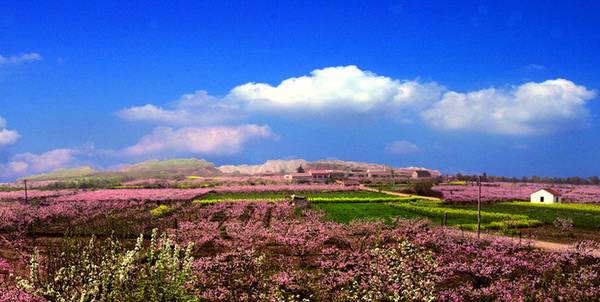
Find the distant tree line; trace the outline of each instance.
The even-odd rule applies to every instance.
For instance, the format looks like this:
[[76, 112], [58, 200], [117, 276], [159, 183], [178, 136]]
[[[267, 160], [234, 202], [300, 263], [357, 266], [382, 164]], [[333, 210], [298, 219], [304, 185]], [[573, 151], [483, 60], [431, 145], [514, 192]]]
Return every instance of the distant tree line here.
[[129, 180], [127, 178], [117, 177], [103, 178], [97, 177], [92, 178], [83, 178], [70, 180], [58, 181], [47, 185], [42, 187], [36, 188], [42, 190], [50, 190], [73, 189], [92, 189], [109, 188], [120, 185], [121, 182]]
[[586, 185], [586, 184], [593, 185], [600, 185], [600, 178], [597, 176], [591, 176], [586, 178], [577, 176], [571, 177], [563, 177], [534, 176], [528, 177], [529, 176], [524, 176], [520, 178], [515, 177], [495, 176], [491, 176], [484, 173], [481, 175], [465, 175], [459, 173], [455, 175], [456, 179], [460, 181], [477, 181], [478, 176], [482, 176], [481, 177], [482, 182], [503, 182], [526, 183], [538, 183], [561, 184]]

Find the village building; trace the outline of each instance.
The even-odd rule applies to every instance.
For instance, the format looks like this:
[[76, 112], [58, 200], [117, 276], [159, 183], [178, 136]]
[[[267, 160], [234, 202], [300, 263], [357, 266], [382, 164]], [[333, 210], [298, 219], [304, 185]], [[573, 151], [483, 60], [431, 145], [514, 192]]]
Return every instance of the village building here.
[[532, 193], [530, 196], [530, 202], [533, 203], [545, 203], [549, 204], [562, 202], [561, 201], [561, 193], [555, 190], [547, 188], [544, 188]]
[[349, 173], [347, 171], [339, 170], [330, 170], [330, 178], [335, 179], [345, 179], [349, 177]]
[[288, 181], [297, 182], [310, 182], [313, 180], [313, 176], [309, 173], [289, 173], [291, 174], [284, 175], [284, 179]]
[[331, 170], [309, 170], [308, 173], [309, 174], [312, 176], [313, 181], [322, 182], [331, 179]]
[[412, 170], [404, 169], [394, 169], [393, 172], [393, 178], [396, 180], [407, 180], [411, 178], [413, 173], [413, 171]]
[[294, 182], [319, 182], [344, 181], [344, 183], [353, 185], [358, 182], [364, 182], [377, 183], [391, 181], [407, 181], [411, 179], [429, 179], [434, 177], [428, 170], [398, 169], [364, 169], [342, 170], [310, 170], [304, 171], [303, 167], [299, 167], [297, 173], [291, 173], [284, 176], [284, 179]]
[[368, 176], [367, 170], [358, 169], [354, 169], [346, 173], [348, 178], [350, 179], [361, 180], [367, 178]]
[[373, 180], [386, 179], [390, 179], [392, 175], [392, 174], [391, 170], [387, 170], [383, 169], [385, 170], [368, 170], [367, 173], [367, 177]]

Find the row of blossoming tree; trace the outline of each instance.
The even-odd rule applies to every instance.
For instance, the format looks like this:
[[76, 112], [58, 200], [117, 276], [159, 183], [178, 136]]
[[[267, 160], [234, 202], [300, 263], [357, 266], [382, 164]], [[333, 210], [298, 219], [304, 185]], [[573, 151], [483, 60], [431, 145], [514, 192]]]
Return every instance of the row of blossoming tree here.
[[[169, 205], [174, 208], [163, 215], [153, 215], [154, 204], [137, 201], [96, 201], [52, 202], [43, 209], [17, 203], [2, 204], [0, 214], [11, 221], [0, 226], [3, 256], [0, 260], [0, 301], [341, 301], [597, 301], [600, 297], [600, 259], [590, 253], [593, 243], [582, 243], [575, 251], [549, 252], [532, 248], [528, 244], [501, 240], [487, 241], [457, 236], [455, 232], [431, 226], [422, 221], [398, 220], [391, 224], [374, 221], [359, 221], [347, 225], [327, 221], [322, 213], [312, 210], [299, 211], [287, 202], [184, 203]], [[26, 234], [33, 228], [37, 230], [55, 230], [59, 233], [78, 228], [86, 234], [97, 233], [99, 237], [73, 235], [53, 243]], [[124, 225], [130, 226], [120, 239], [108, 232]], [[136, 239], [133, 233], [146, 235]]]

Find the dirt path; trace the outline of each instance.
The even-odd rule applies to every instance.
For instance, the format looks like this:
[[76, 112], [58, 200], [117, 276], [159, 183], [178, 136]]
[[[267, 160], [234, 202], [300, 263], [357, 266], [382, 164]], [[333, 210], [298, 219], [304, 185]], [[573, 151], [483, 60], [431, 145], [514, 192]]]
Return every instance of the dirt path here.
[[[569, 250], [573, 250], [576, 248], [574, 245], [543, 241], [532, 239], [521, 239], [519, 238], [487, 233], [481, 233], [481, 238], [487, 240], [501, 239], [509, 241], [516, 243], [527, 245], [540, 249], [556, 252], [560, 252]], [[450, 230], [457, 236], [467, 236], [473, 238], [477, 238], [477, 232], [466, 231], [462, 232], [454, 228], [447, 228]], [[596, 257], [600, 257], [600, 250], [595, 250], [591, 253]]]
[[[569, 250], [574, 250], [575, 246], [571, 244], [566, 244], [530, 239], [523, 239], [512, 237], [486, 233], [481, 233], [481, 239], [492, 240], [498, 238], [515, 242], [519, 242], [523, 244], [528, 244], [536, 248], [555, 252], [559, 252]], [[427, 200], [438, 201], [442, 201], [439, 198], [407, 194], [376, 189], [360, 185], [359, 188], [366, 191], [378, 192], [390, 195], [402, 197], [415, 197]], [[455, 228], [449, 228], [459, 236], [467, 236], [473, 238], [477, 238], [477, 233], [468, 231], [461, 232]], [[591, 253], [596, 257], [600, 257], [600, 250], [595, 250]]]

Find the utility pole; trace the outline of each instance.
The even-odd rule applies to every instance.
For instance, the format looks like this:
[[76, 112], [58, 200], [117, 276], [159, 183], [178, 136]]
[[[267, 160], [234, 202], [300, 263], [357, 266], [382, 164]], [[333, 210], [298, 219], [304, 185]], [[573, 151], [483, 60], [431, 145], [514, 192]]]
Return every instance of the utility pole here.
[[28, 203], [28, 196], [27, 185], [27, 181], [25, 178], [24, 182], [25, 196], [25, 202]]
[[477, 210], [477, 237], [480, 238], [480, 234], [481, 218], [481, 176], [478, 176], [477, 181], [478, 187], [478, 191]]

